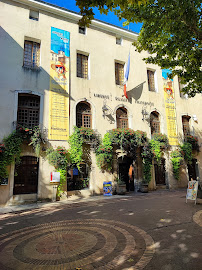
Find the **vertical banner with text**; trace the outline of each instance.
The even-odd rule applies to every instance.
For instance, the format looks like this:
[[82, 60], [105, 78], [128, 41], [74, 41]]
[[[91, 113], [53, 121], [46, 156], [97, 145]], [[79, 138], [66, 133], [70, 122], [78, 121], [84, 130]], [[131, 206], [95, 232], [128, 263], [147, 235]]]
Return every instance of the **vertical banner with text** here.
[[70, 33], [66, 31], [57, 28], [51, 27], [51, 37], [50, 68], [50, 80], [49, 103], [49, 132], [48, 136], [50, 140], [67, 140], [69, 137], [69, 68], [70, 46]]
[[173, 85], [173, 81], [167, 78], [170, 71], [165, 69], [163, 70], [162, 71], [162, 75], [164, 82], [164, 99], [166, 114], [167, 129], [169, 142], [170, 145], [178, 145], [177, 125], [176, 114], [175, 95]]

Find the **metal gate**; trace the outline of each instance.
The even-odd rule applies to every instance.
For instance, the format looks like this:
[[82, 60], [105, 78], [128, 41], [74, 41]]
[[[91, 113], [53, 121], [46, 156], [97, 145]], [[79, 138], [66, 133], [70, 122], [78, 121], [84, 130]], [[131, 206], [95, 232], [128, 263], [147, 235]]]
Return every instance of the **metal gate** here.
[[13, 193], [14, 195], [21, 194], [26, 194], [37, 193], [38, 185], [38, 160], [36, 157], [30, 156], [23, 156], [21, 159], [21, 163], [17, 166], [16, 166], [15, 170], [14, 185], [14, 189]]

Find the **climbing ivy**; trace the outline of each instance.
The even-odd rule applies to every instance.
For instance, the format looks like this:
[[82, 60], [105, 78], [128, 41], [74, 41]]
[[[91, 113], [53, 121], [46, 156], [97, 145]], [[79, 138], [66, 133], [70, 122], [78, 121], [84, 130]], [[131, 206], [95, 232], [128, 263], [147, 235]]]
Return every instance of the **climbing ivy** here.
[[183, 161], [183, 157], [180, 149], [177, 149], [171, 152], [171, 160], [173, 168], [173, 174], [176, 180], [179, 180], [180, 173], [180, 169]]

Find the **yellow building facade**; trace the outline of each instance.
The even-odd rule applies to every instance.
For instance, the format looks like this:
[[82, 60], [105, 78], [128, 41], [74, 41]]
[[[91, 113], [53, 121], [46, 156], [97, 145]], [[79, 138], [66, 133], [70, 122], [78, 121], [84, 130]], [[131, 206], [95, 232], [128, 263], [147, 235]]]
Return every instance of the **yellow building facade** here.
[[[200, 147], [202, 132], [202, 97], [199, 93], [193, 98], [188, 98], [180, 93], [180, 84], [177, 77], [170, 81], [166, 79], [160, 67], [150, 64], [146, 64], [142, 59], [147, 56], [147, 52], [138, 53], [132, 43], [137, 40], [138, 34], [94, 19], [88, 29], [78, 27], [80, 15], [65, 9], [40, 1], [20, 0], [16, 1], [2, 0], [0, 4], [0, 57], [2, 65], [0, 77], [0, 142], [15, 129], [17, 124], [41, 125], [47, 132], [48, 143], [54, 147], [60, 146], [69, 147], [67, 140], [72, 133], [74, 126], [93, 128], [102, 138], [107, 131], [118, 127], [144, 131], [150, 139], [154, 131], [168, 135], [171, 146], [170, 151], [183, 141], [186, 132], [197, 137]], [[15, 173], [15, 164], [10, 165], [8, 181], [0, 186], [0, 204], [4, 205], [27, 200], [34, 201], [42, 199], [52, 199], [54, 190], [50, 182], [50, 173], [55, 170], [43, 157], [37, 158], [31, 146], [23, 144], [21, 172], [24, 177], [23, 183]], [[88, 188], [77, 190], [78, 173], [75, 169], [70, 174], [65, 190], [68, 195], [75, 193], [86, 195], [98, 193], [102, 193], [103, 181], [114, 181], [121, 174], [127, 178], [129, 167], [134, 160], [120, 149], [116, 150], [116, 160], [113, 160], [113, 173], [100, 171], [96, 163], [95, 153], [92, 147], [86, 145], [90, 154], [90, 166], [85, 166], [84, 170], [89, 182]], [[164, 161], [160, 169], [153, 163], [152, 172], [152, 179], [148, 187], [154, 190], [159, 187], [171, 188], [186, 187], [190, 178], [200, 180], [202, 173], [202, 157], [201, 152], [194, 153], [193, 164], [189, 166], [184, 164], [178, 182], [173, 175], [169, 150], [164, 156]], [[124, 76], [130, 52], [130, 72], [127, 84], [127, 92], [128, 100], [124, 95], [123, 88]], [[136, 176], [140, 182], [143, 176], [142, 172], [141, 155], [137, 149]], [[34, 187], [30, 187], [30, 181], [35, 181]]]

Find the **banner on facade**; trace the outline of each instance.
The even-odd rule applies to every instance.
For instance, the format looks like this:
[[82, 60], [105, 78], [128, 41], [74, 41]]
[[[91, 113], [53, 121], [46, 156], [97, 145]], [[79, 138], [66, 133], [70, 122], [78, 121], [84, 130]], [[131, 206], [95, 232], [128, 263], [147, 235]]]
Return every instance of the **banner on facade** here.
[[108, 182], [103, 182], [103, 195], [106, 196], [111, 196], [112, 194], [112, 182], [110, 181]]
[[188, 184], [186, 199], [186, 203], [188, 198], [190, 200], [195, 200], [195, 205], [196, 203], [197, 196], [198, 190], [198, 181], [189, 181]]
[[51, 27], [51, 50], [50, 55], [51, 59], [50, 70], [50, 80], [49, 103], [49, 132], [48, 136], [50, 140], [67, 140], [69, 137], [69, 68], [70, 46], [70, 33], [66, 31], [57, 28]]
[[164, 83], [164, 99], [166, 114], [167, 129], [169, 142], [170, 145], [178, 145], [177, 125], [176, 114], [175, 95], [174, 89], [173, 86], [173, 81], [169, 79], [168, 80], [168, 75], [170, 72], [170, 70], [168, 70], [164, 69], [163, 71], [162, 69], [162, 75]]

